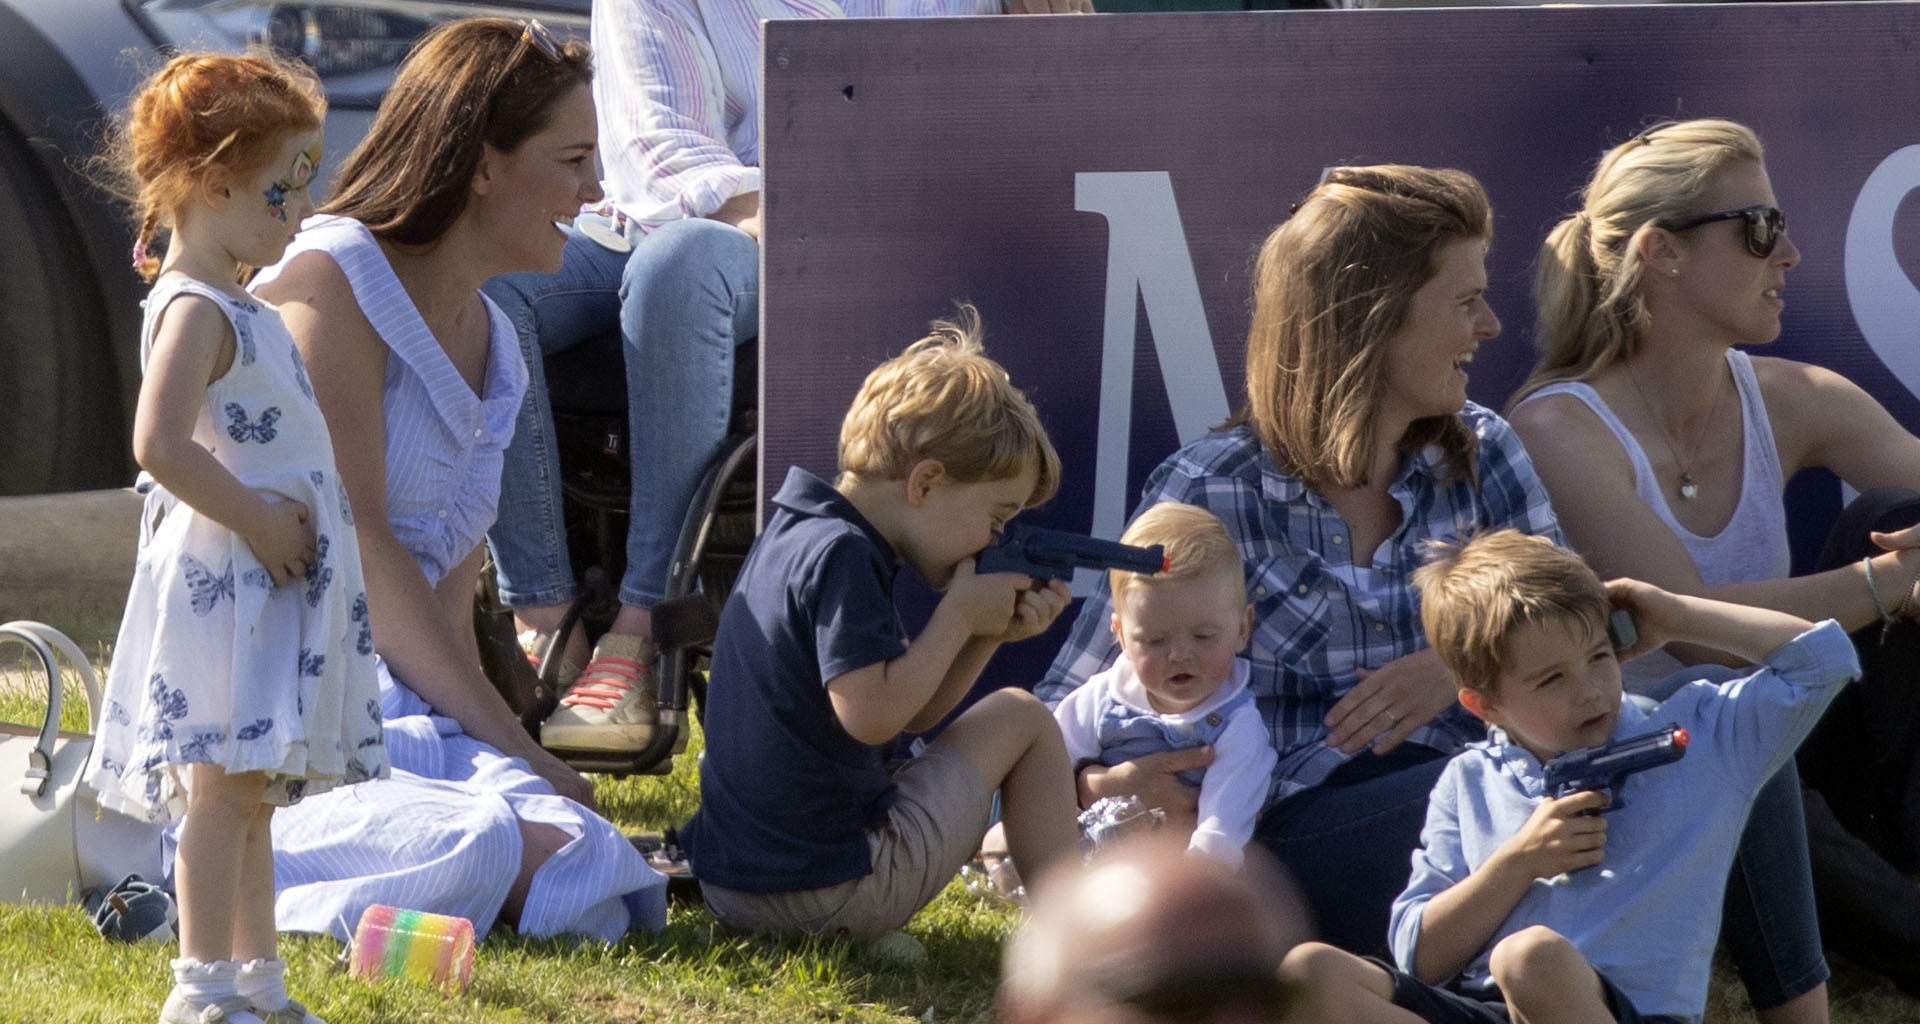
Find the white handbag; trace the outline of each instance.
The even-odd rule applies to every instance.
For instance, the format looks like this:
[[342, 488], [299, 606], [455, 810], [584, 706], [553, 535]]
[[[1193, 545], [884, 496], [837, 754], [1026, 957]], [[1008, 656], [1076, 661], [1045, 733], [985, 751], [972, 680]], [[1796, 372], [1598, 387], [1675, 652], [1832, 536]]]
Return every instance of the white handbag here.
[[135, 872], [154, 882], [162, 878], [161, 826], [101, 808], [92, 789], [83, 784], [93, 746], [92, 735], [59, 731], [63, 699], [62, 660], [82, 679], [88, 701], [90, 730], [97, 729], [101, 697], [99, 684], [88, 659], [68, 637], [48, 625], [22, 620], [0, 625], [0, 645], [21, 644], [38, 660], [47, 678], [48, 696], [45, 720], [38, 726], [0, 722], [0, 902], [76, 902], [89, 887], [110, 885]]

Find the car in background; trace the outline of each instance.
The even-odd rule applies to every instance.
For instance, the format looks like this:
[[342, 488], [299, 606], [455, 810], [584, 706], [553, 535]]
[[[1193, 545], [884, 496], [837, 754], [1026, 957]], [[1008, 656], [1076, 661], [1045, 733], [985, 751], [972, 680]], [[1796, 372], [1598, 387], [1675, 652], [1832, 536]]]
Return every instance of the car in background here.
[[536, 17], [557, 34], [586, 35], [589, 0], [500, 0], [490, 3], [413, 0], [0, 0], [0, 495], [125, 486], [134, 478], [128, 438], [139, 378], [137, 341], [144, 285], [131, 270], [132, 221], [126, 207], [90, 180], [86, 164], [100, 149], [112, 117], [141, 78], [175, 49], [241, 50], [263, 44], [306, 61], [318, 73], [330, 99], [321, 180], [362, 138], [398, 64], [421, 34], [442, 21], [477, 15]]

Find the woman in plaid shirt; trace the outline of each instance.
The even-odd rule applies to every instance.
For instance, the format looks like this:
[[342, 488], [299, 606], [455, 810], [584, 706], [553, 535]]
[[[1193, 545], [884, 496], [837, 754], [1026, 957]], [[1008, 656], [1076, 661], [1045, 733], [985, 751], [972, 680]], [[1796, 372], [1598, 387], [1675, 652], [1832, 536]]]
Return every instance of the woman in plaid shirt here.
[[[1405, 882], [1433, 782], [1449, 754], [1483, 733], [1456, 705], [1454, 683], [1424, 643], [1409, 578], [1428, 539], [1459, 541], [1475, 530], [1505, 526], [1561, 540], [1548, 498], [1516, 436], [1498, 415], [1466, 400], [1467, 363], [1501, 325], [1484, 299], [1491, 210], [1479, 182], [1462, 171], [1378, 166], [1334, 168], [1265, 241], [1255, 272], [1255, 306], [1246, 354], [1248, 404], [1222, 429], [1180, 449], [1151, 474], [1139, 507], [1170, 499], [1205, 506], [1224, 520], [1244, 555], [1257, 624], [1245, 656], [1253, 665], [1251, 686], [1279, 758], [1256, 840], [1278, 854], [1303, 884], [1324, 938], [1366, 952], [1385, 946], [1387, 908]], [[1081, 773], [1081, 798], [1136, 792], [1153, 805], [1191, 810], [1195, 797], [1171, 775], [1206, 762], [1211, 753], [1203, 748]], [[1036, 692], [1052, 704], [1114, 660], [1109, 595], [1104, 582], [1085, 604], [1070, 639]]]

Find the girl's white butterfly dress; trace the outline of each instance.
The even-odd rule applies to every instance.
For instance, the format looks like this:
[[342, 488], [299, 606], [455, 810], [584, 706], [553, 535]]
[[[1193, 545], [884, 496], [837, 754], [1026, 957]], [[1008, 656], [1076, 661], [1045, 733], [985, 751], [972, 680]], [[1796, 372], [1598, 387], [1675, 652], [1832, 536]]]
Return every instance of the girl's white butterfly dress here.
[[106, 805], [156, 821], [170, 821], [184, 812], [185, 763], [210, 763], [232, 772], [265, 771], [270, 777], [267, 802], [287, 805], [307, 794], [387, 774], [368, 609], [350, 510], [336, 470], [329, 434], [296, 348], [276, 310], [255, 300], [240, 300], [178, 275], [168, 275], [149, 294], [142, 334], [143, 364], [161, 311], [182, 293], [206, 296], [226, 312], [236, 335], [235, 359], [229, 371], [210, 385], [196, 435], [210, 440], [214, 456], [241, 481], [272, 500], [292, 499], [309, 507], [317, 554], [305, 578], [277, 587], [244, 540], [149, 482], [134, 580], [110, 662], [103, 715], [89, 779]]

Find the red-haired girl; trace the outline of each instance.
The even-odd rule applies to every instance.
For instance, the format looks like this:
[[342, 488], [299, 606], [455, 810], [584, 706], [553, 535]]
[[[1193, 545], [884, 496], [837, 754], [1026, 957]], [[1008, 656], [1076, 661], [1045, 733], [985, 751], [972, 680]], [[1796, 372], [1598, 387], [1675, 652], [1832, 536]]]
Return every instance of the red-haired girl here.
[[[307, 193], [320, 155], [324, 99], [311, 72], [266, 56], [184, 55], [170, 60], [136, 93], [113, 157], [143, 219], [134, 252], [136, 269], [153, 281], [141, 333], [144, 376], [134, 423], [133, 454], [151, 479], [134, 581], [113, 655], [97, 757], [88, 778], [106, 804], [162, 822], [183, 817], [175, 863], [181, 946], [161, 1024], [314, 1024], [319, 1020], [287, 995], [275, 940], [271, 814], [302, 796], [387, 773], [366, 600], [352, 520], [324, 421], [297, 350], [276, 309], [248, 295], [239, 284], [246, 269], [276, 262], [312, 205]], [[158, 230], [171, 231], [162, 257], [147, 252]]]

